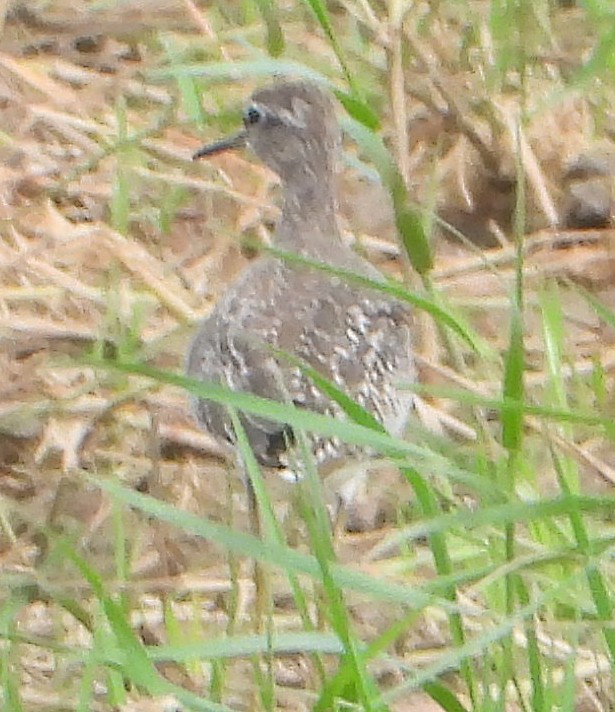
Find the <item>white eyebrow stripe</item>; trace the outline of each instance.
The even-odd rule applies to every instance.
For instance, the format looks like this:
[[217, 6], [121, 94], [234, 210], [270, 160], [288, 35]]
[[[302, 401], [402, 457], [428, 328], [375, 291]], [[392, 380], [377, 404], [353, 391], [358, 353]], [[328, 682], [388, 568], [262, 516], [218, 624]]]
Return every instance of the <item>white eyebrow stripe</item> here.
[[301, 117], [301, 112], [296, 113], [291, 110], [281, 107], [275, 111], [265, 104], [257, 101], [252, 101], [245, 110], [247, 111], [252, 108], [258, 111], [262, 115], [273, 122], [278, 122], [293, 127], [301, 129], [307, 129], [307, 122]]

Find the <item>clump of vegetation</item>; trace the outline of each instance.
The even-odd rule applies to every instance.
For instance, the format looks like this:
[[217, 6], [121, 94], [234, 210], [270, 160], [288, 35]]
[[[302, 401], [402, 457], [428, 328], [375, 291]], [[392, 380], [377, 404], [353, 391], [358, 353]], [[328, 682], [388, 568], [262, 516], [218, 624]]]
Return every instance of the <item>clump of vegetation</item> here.
[[[611, 216], [614, 167], [612, 58], [615, 16], [608, 2], [493, 2], [371, 3], [360, 0], [286, 2], [75, 2], [37, 0], [5, 4], [0, 57], [1, 134], [0, 359], [5, 375], [0, 390], [0, 675], [4, 710], [374, 710], [611, 709], [614, 703], [613, 554], [613, 330], [615, 319]], [[418, 411], [405, 440], [391, 439], [363, 422], [339, 423], [189, 381], [180, 375], [189, 337], [225, 286], [267, 241], [267, 226], [275, 217], [275, 177], [247, 155], [228, 155], [198, 166], [189, 161], [195, 147], [235, 126], [250, 90], [277, 76], [308, 77], [326, 83], [337, 96], [346, 137], [339, 216], [350, 240], [392, 277], [386, 288], [416, 304]], [[295, 489], [268, 479], [239, 441], [261, 508], [262, 539], [251, 535], [243, 487], [220, 444], [196, 429], [189, 415], [188, 390], [291, 423], [297, 432], [319, 430], [365, 445], [380, 456], [366, 466], [371, 472], [356, 503], [332, 534], [326, 498], [340, 484], [310, 476]]]

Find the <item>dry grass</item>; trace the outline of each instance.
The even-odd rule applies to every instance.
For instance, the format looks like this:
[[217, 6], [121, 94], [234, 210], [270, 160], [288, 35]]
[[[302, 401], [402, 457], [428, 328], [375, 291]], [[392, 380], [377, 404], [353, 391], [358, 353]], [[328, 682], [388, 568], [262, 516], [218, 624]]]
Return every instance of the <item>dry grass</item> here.
[[[47, 557], [46, 542], [50, 531], [67, 535], [114, 587], [116, 510], [84, 477], [84, 472], [113, 476], [188, 510], [225, 522], [232, 506], [244, 508], [240, 488], [231, 498], [220, 446], [193, 426], [185, 394], [171, 387], [101, 372], [81, 364], [86, 353], [122, 353], [179, 371], [190, 335], [224, 287], [252, 256], [240, 247], [237, 234], [263, 236], [262, 224], [275, 216], [272, 176], [245, 156], [225, 156], [207, 165], [193, 165], [189, 157], [201, 140], [173, 81], [158, 81], [152, 72], [167, 63], [161, 38], [177, 47], [205, 46], [223, 59], [242, 59], [242, 47], [213, 32], [207, 10], [187, 2], [124, 3], [107, 10], [57, 1], [47, 8], [15, 4], [6, 15], [0, 55], [1, 150], [0, 183], [0, 364], [5, 375], [0, 386], [0, 567], [3, 579], [21, 576], [37, 590], [18, 618], [20, 632], [71, 646], [87, 642], [88, 636], [52, 599], [62, 585], [75, 596], [85, 586], [67, 566]], [[566, 201], [565, 168], [570, 159], [596, 144], [595, 122], [590, 103], [578, 94], [549, 111], [540, 110], [518, 140], [513, 103], [496, 94], [498, 137], [462, 106], [456, 108], [470, 126], [450, 123], [457, 75], [435, 96], [421, 98], [441, 115], [427, 114], [415, 96], [408, 103], [395, 85], [383, 129], [392, 138], [417, 199], [434, 202], [466, 236], [493, 243], [513, 225], [514, 194], [490, 183], [478, 157], [482, 150], [503, 174], [514, 177], [517, 148], [527, 177], [529, 235], [525, 241], [527, 381], [529, 399], [538, 401], [547, 384], [539, 295], [548, 282], [557, 281], [566, 321], [566, 379], [573, 381], [602, 365], [605, 393], [612, 395], [615, 358], [613, 331], [603, 325], [575, 287], [580, 284], [615, 310], [615, 231], [607, 229], [580, 232], [547, 230], [558, 218]], [[162, 601], [173, 598], [174, 616], [185, 626], [196, 614], [213, 637], [226, 628], [225, 599], [233, 587], [225, 556], [204, 542], [128, 513], [124, 526], [132, 548], [130, 577], [120, 586], [137, 601], [150, 635], [165, 637]], [[437, 289], [467, 314], [482, 337], [500, 354], [507, 348], [510, 295], [515, 281], [515, 251], [508, 243], [487, 249], [439, 240], [433, 279]], [[343, 176], [343, 221], [348, 230], [383, 269], [400, 276], [391, 214], [381, 192], [353, 167]], [[25, 645], [18, 665], [23, 706], [28, 709], [76, 709], [76, 687], [64, 683], [72, 674], [49, 649]], [[502, 373], [453, 367], [432, 326], [423, 320], [418, 357], [422, 383], [460, 387], [480, 396], [498, 397]], [[580, 465], [586, 491], [605, 491], [615, 483], [615, 448], [588, 428], [586, 438], [552, 432], [552, 441]], [[396, 559], [369, 562], [369, 553], [395, 526], [391, 522], [382, 530], [340, 536], [339, 558], [383, 575]], [[423, 417], [468, 448], [477, 434], [460, 405], [430, 397]], [[277, 670], [280, 708], [307, 709], [312, 680], [295, 659]], [[239, 100], [251, 87], [212, 85], [204, 109], [215, 113]], [[289, 36], [318, 56], [330, 53], [319, 32], [289, 23]], [[367, 639], [381, 633], [396, 617], [371, 615], [356, 604], [357, 625]], [[436, 620], [423, 641], [407, 640], [405, 654], [411, 664], [418, 644], [435, 649], [445, 644]], [[240, 566], [239, 622], [245, 619], [253, 597], [248, 568]], [[239, 663], [228, 682], [227, 705], [241, 705], [245, 671]], [[283, 611], [284, 581], [275, 581], [280, 629], [295, 625], [295, 613]], [[202, 671], [163, 670], [192, 689], [200, 689]], [[535, 447], [546, 428], [542, 419], [527, 417], [528, 448]], [[595, 666], [581, 677], [598, 679], [602, 658], [588, 649], [579, 663]], [[411, 698], [395, 709], [425, 709], [426, 700]], [[553, 473], [545, 457], [544, 491], [553, 487]], [[134, 700], [124, 709], [145, 710], [153, 701]], [[544, 646], [558, 647], [546, 632]], [[109, 710], [101, 697], [96, 709]], [[387, 684], [389, 670], [377, 674]]]

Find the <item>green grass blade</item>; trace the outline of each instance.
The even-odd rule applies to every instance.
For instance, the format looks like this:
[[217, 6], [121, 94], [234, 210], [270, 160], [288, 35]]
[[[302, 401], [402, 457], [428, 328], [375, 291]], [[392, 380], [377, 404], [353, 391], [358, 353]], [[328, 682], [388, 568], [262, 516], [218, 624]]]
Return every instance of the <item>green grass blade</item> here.
[[[615, 602], [613, 598], [612, 587], [605, 580], [600, 570], [599, 563], [590, 560], [586, 568], [586, 573], [589, 592], [595, 606], [599, 619], [605, 621], [612, 621], [615, 616]], [[586, 525], [577, 507], [571, 507], [569, 513], [571, 524], [578, 547], [583, 553], [590, 554], [590, 540]], [[612, 664], [615, 670], [615, 630], [607, 624], [602, 630]], [[560, 485], [563, 491], [568, 494], [569, 486], [559, 459], [556, 454], [552, 453]]]
[[422, 689], [441, 707], [447, 712], [468, 712], [467, 708], [463, 706], [456, 695], [448, 688], [436, 681], [425, 683]]
[[122, 674], [127, 676], [134, 684], [146, 690], [153, 696], [163, 696], [167, 694], [174, 694], [193, 709], [205, 712], [231, 712], [230, 708], [223, 705], [210, 702], [177, 687], [162, 677], [148, 657], [145, 647], [134, 633], [120, 606], [106, 593], [101, 576], [69, 546], [60, 544], [66, 559], [72, 562], [92, 588], [100, 603], [117, 642], [118, 649], [122, 657]]
[[[405, 386], [410, 390], [417, 393], [440, 398], [450, 399], [465, 405], [476, 406], [497, 411], [505, 411], [511, 409], [519, 409], [519, 401], [510, 401], [503, 398], [491, 398], [467, 391], [448, 387], [425, 385], [416, 383]], [[522, 413], [558, 423], [568, 423], [603, 428], [608, 434], [613, 428], [613, 423], [611, 418], [590, 412], [577, 410], [568, 410], [522, 402], [521, 407]]]
[[[93, 478], [89, 478], [92, 483], [107, 493], [117, 498], [128, 506], [136, 508], [151, 516], [178, 527], [183, 531], [216, 543], [224, 549], [277, 566], [284, 570], [307, 575], [317, 580], [321, 580], [321, 571], [315, 558], [271, 542], [264, 542], [256, 538], [199, 516], [188, 513], [114, 482]], [[337, 585], [341, 588], [370, 596], [377, 600], [396, 601], [419, 609], [429, 605], [438, 605], [448, 611], [458, 609], [447, 601], [435, 596], [425, 594], [420, 590], [377, 578], [336, 564], [332, 568], [332, 575]]]
[[294, 253], [267, 247], [266, 252], [282, 259], [288, 263], [311, 267], [325, 273], [340, 277], [352, 284], [370, 288], [403, 301], [429, 314], [441, 325], [448, 328], [462, 338], [477, 353], [486, 354], [489, 350], [473, 330], [458, 317], [447, 311], [428, 296], [421, 296], [411, 292], [402, 285], [393, 281], [379, 281], [342, 269], [301, 256]]
[[195, 396], [206, 399], [279, 422], [286, 423], [301, 430], [306, 430], [330, 437], [337, 437], [346, 442], [370, 448], [397, 456], [416, 454], [421, 449], [410, 443], [355, 423], [341, 421], [287, 404], [280, 403], [242, 392], [236, 392], [221, 386], [204, 382], [135, 362], [116, 362], [93, 359], [85, 360], [90, 366], [147, 377], [159, 382], [174, 385], [187, 390]]
[[379, 117], [366, 102], [356, 96], [340, 90], [334, 90], [334, 94], [349, 115], [351, 117], [371, 131], [377, 131], [380, 127]]
[[267, 31], [267, 50], [272, 57], [278, 57], [284, 52], [285, 46], [283, 31], [278, 16], [278, 9], [274, 0], [253, 0], [259, 11], [265, 23]]
[[344, 128], [367, 156], [374, 165], [391, 197], [395, 215], [396, 226], [406, 253], [410, 262], [419, 275], [424, 276], [428, 274], [433, 267], [433, 254], [421, 218], [415, 209], [411, 206], [405, 185], [397, 167], [381, 138], [365, 126], [355, 121], [349, 120], [343, 122]]
[[352, 421], [365, 427], [382, 433], [386, 433], [384, 426], [368, 411], [351, 398], [328, 379], [324, 377], [315, 369], [301, 359], [288, 352], [270, 348], [271, 353], [281, 360], [294, 365], [315, 384], [318, 389], [329, 398], [340, 406], [344, 412]]
[[[201, 92], [195, 78], [179, 71], [175, 72], [175, 80], [180, 94], [183, 110], [192, 122], [199, 126], [205, 125], [205, 117], [202, 102]], [[162, 35], [160, 40], [165, 50], [169, 64], [173, 68], [177, 67], [180, 63], [180, 53], [172, 37], [167, 35]]]
[[505, 369], [503, 389], [503, 400], [509, 406], [501, 411], [502, 429], [502, 442], [505, 448], [512, 452], [518, 452], [522, 446], [523, 436], [523, 399], [524, 393], [523, 376], [525, 368], [524, 361], [523, 322], [518, 309], [513, 309], [509, 347], [505, 359]]
[[311, 9], [329, 41], [349, 84], [357, 94], [355, 81], [345, 58], [344, 52], [335, 32], [333, 25], [331, 22], [326, 4], [323, 0], [303, 0], [304, 4]]
[[264, 634], [235, 635], [214, 640], [208, 639], [185, 645], [164, 645], [147, 648], [148, 658], [153, 662], [167, 662], [186, 663], [192, 660], [247, 658], [272, 652], [277, 655], [286, 655], [315, 653], [333, 655], [337, 655], [343, 652], [343, 645], [335, 633], [310, 631], [287, 632], [281, 631], [271, 636]]

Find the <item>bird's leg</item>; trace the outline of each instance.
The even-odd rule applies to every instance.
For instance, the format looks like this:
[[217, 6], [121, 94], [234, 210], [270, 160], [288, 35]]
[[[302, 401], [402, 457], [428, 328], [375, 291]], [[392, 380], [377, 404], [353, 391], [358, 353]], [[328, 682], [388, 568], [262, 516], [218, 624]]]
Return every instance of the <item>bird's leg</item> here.
[[[253, 577], [255, 589], [255, 603], [253, 619], [255, 632], [260, 633], [265, 631], [271, 618], [271, 607], [272, 603], [268, 572], [263, 564], [255, 559], [253, 567]], [[251, 479], [247, 475], [245, 478], [247, 499], [250, 530], [253, 536], [262, 540], [262, 534], [261, 515], [257, 496]]]

